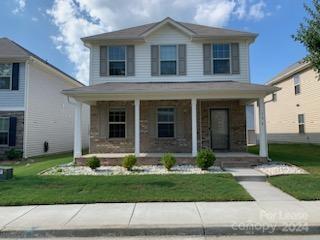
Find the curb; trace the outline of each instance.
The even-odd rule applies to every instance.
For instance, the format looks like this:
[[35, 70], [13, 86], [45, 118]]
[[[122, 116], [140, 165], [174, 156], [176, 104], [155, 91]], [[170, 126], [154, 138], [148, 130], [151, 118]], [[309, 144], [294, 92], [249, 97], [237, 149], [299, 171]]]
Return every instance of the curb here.
[[229, 226], [196, 227], [156, 227], [122, 228], [106, 228], [84, 229], [61, 229], [39, 230], [5, 230], [0, 232], [0, 238], [38, 238], [61, 237], [103, 237], [126, 236], [163, 236], [167, 235], [188, 236], [233, 235], [276, 235], [305, 235], [320, 234], [320, 226], [306, 226], [300, 229], [300, 225], [293, 229], [287, 226], [258, 226], [258, 225], [251, 228], [236, 228]]

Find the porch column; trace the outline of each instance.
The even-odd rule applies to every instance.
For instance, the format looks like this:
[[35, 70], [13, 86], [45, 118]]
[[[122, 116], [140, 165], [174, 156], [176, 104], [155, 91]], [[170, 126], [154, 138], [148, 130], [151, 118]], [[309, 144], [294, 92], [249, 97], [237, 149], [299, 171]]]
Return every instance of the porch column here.
[[140, 154], [140, 99], [135, 99], [135, 132], [135, 155], [137, 158]]
[[259, 105], [259, 138], [260, 150], [259, 155], [262, 157], [268, 157], [268, 146], [267, 139], [266, 126], [265, 111], [265, 107], [264, 98], [262, 97], [260, 97], [258, 101]]
[[197, 100], [198, 99], [194, 98], [191, 100], [192, 110], [192, 155], [194, 158], [197, 154]]
[[78, 102], [74, 103], [75, 109], [74, 128], [74, 159], [81, 156], [82, 154], [82, 136], [81, 129], [82, 107], [82, 103]]

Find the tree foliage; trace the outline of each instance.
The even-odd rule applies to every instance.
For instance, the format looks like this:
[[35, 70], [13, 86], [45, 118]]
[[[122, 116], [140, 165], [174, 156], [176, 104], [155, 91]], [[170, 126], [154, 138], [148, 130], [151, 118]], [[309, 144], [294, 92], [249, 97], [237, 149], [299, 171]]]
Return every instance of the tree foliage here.
[[300, 24], [296, 34], [293, 35], [293, 39], [303, 44], [307, 48], [308, 53], [304, 60], [311, 63], [318, 74], [320, 73], [320, 0], [313, 0], [313, 6], [309, 6], [306, 4], [303, 5], [308, 15], [309, 16], [305, 18], [305, 22]]

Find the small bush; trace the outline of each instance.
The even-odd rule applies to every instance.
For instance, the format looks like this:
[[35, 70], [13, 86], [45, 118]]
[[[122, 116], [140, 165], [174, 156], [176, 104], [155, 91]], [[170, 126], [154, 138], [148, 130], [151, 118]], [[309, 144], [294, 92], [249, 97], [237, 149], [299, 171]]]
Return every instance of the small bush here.
[[214, 154], [212, 150], [210, 149], [203, 149], [198, 152], [196, 159], [197, 166], [203, 170], [206, 170], [214, 164], [215, 159], [216, 159]]
[[13, 149], [11, 149], [7, 151], [6, 151], [5, 155], [6, 154], [7, 159], [12, 160], [21, 159], [22, 157], [22, 151], [12, 148]]
[[162, 163], [167, 170], [170, 171], [170, 170], [176, 163], [176, 159], [173, 155], [169, 153], [166, 153], [162, 156], [161, 161]]
[[100, 167], [101, 166], [100, 161], [96, 156], [93, 156], [93, 157], [87, 160], [86, 165], [92, 169], [93, 170], [94, 170]]
[[137, 160], [136, 156], [134, 155], [128, 155], [124, 157], [122, 162], [122, 166], [128, 170], [131, 171], [134, 165], [136, 164]]

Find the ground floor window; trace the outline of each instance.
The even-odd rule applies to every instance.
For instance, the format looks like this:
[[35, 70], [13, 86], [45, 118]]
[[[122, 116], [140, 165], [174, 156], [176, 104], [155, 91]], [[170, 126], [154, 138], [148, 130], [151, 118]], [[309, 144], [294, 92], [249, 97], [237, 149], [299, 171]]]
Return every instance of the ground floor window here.
[[174, 126], [175, 124], [175, 109], [173, 108], [159, 108], [157, 112], [158, 137], [161, 138], [166, 137], [164, 138], [173, 137], [175, 136]]
[[305, 133], [305, 127], [304, 114], [300, 114], [298, 115], [298, 119], [299, 133], [301, 134]]
[[0, 118], [0, 145], [8, 145], [9, 139], [9, 119], [8, 117], [2, 118], [4, 117]]
[[109, 138], [125, 138], [126, 134], [126, 111], [123, 109], [113, 109], [109, 111]]

